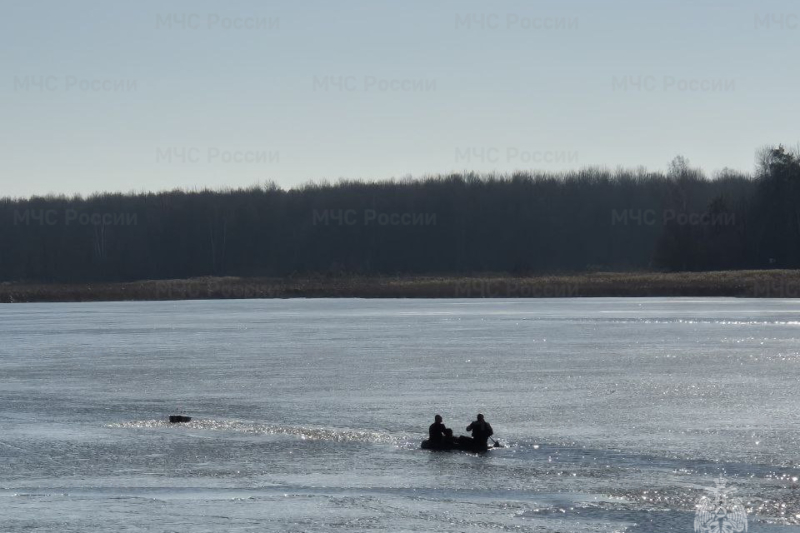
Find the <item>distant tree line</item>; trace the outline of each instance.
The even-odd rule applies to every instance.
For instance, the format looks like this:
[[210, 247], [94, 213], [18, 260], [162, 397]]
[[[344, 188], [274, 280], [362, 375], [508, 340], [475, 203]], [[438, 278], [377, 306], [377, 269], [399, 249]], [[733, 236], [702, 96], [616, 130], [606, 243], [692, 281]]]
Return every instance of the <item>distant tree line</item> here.
[[564, 173], [520, 173], [504, 176], [465, 173], [411, 180], [376, 182], [344, 181], [334, 184], [310, 184], [286, 191], [272, 184], [238, 190], [128, 194], [99, 194], [88, 197], [40, 197], [0, 200], [0, 281], [86, 282], [224, 276], [356, 275], [514, 273], [519, 274], [646, 270], [689, 271], [755, 268], [800, 268], [800, 161], [797, 154], [780, 147], [764, 150], [753, 176], [725, 171], [711, 180], [679, 156], [666, 171], [586, 169]]

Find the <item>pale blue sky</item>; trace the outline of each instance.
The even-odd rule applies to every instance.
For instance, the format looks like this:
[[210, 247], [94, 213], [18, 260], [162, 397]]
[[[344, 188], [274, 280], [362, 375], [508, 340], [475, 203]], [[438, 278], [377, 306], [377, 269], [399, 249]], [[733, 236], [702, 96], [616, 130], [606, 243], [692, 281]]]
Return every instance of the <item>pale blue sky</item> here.
[[[339, 177], [378, 179], [467, 170], [508, 172], [520, 169], [561, 170], [586, 166], [663, 168], [679, 153], [711, 174], [725, 167], [751, 171], [756, 149], [767, 144], [797, 145], [800, 71], [796, 66], [800, 28], [800, 3], [789, 1], [550, 1], [283, 1], [17, 1], [1, 0], [0, 62], [5, 80], [0, 87], [0, 196], [249, 185], [270, 180], [284, 186]], [[223, 28], [224, 21], [237, 21], [243, 28]]]

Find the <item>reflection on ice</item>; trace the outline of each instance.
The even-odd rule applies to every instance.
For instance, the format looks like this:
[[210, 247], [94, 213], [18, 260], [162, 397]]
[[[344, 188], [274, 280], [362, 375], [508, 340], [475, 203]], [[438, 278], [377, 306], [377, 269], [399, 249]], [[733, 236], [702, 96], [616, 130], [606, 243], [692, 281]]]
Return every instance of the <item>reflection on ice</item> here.
[[[793, 301], [692, 299], [485, 301], [288, 300], [32, 305], [22, 314], [0, 308], [0, 403], [0, 530], [95, 533], [130, 530], [188, 533], [227, 531], [463, 531], [691, 533], [697, 501], [722, 473], [746, 504], [750, 533], [797, 531], [800, 500], [798, 453], [800, 449], [798, 317]], [[437, 411], [458, 434], [478, 412], [485, 412], [505, 448], [482, 454], [425, 452], [418, 446]], [[185, 424], [168, 424], [166, 414], [184, 411], [196, 418]]]
[[199, 419], [194, 419], [190, 422], [176, 425], [163, 420], [146, 420], [107, 424], [107, 428], [128, 429], [168, 429], [177, 431], [190, 430], [213, 431], [227, 431], [246, 434], [277, 435], [291, 435], [301, 439], [318, 440], [337, 442], [360, 442], [394, 444], [398, 444], [404, 441], [395, 436], [385, 433], [363, 430], [300, 427], [294, 426], [286, 426], [231, 420]]

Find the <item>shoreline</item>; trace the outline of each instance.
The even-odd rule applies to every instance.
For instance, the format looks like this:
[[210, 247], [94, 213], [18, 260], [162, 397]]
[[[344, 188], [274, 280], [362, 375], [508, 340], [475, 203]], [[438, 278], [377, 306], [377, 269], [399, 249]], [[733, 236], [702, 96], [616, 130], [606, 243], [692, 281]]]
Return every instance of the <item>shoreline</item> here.
[[265, 278], [213, 277], [172, 280], [154, 280], [130, 282], [54, 283], [0, 283], [0, 303], [123, 301], [162, 301], [218, 299], [349, 298], [523, 298], [612, 297], [732, 297], [755, 298], [800, 298], [800, 270], [745, 270], [738, 271], [661, 273], [655, 272], [619, 272], [529, 276], [515, 276], [495, 274], [464, 276], [366, 276]]

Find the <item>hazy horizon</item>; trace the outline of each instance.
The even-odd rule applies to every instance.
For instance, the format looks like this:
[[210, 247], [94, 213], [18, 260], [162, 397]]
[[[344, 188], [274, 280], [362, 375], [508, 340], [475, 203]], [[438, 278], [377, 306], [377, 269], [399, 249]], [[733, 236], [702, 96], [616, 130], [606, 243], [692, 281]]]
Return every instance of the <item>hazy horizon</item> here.
[[6, 150], [0, 163], [1, 197], [28, 197], [32, 195], [236, 188], [272, 181], [286, 189], [310, 182], [356, 179], [379, 180], [460, 172], [569, 171], [587, 167], [664, 169], [679, 154], [710, 176], [726, 168], [750, 174], [758, 150], [766, 145], [797, 145], [793, 95], [800, 73], [786, 66], [800, 37], [799, 8], [789, 1], [736, 1], [724, 6], [709, 1], [646, 5], [626, 0], [605, 6], [587, 1], [489, 4], [474, 2], [379, 4], [358, 0], [335, 6], [317, 1], [261, 3], [257, 1], [113, 4], [84, 0], [70, 3], [7, 3], [2, 21], [2, 58], [7, 78], [0, 91], [5, 103], [0, 138]]

